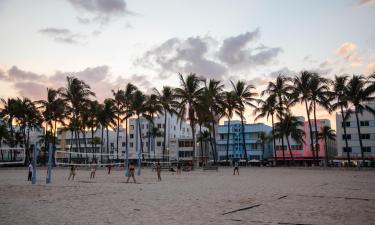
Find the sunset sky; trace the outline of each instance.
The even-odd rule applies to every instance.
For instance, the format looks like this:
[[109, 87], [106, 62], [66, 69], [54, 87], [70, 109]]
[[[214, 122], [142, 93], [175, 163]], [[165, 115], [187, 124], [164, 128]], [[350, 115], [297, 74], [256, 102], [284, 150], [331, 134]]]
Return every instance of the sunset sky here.
[[[36, 100], [45, 98], [46, 87], [57, 88], [64, 86], [67, 75], [74, 75], [86, 81], [96, 93], [99, 101], [111, 96], [111, 89], [124, 88], [129, 81], [135, 84], [141, 89], [149, 93], [153, 87], [160, 88], [164, 85], [178, 86], [177, 71], [186, 74], [192, 72], [208, 78], [220, 79], [229, 87], [228, 80], [243, 80], [255, 85], [260, 93], [268, 81], [274, 79], [277, 74], [293, 75], [305, 69], [317, 71], [323, 76], [331, 78], [336, 74], [368, 74], [375, 71], [375, 0], [317, 0], [313, 1], [295, 0], [261, 0], [257, 1], [243, 0], [111, 0], [0, 0], [0, 98], [23, 96]], [[298, 106], [293, 113], [303, 115], [304, 109]], [[328, 113], [320, 111], [318, 116], [328, 118]], [[252, 123], [253, 117], [249, 110], [248, 121]]]

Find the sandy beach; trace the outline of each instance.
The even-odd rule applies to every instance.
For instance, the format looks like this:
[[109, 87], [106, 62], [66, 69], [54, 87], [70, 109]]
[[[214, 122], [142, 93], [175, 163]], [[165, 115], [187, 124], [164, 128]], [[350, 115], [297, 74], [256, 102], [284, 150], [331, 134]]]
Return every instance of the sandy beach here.
[[142, 175], [137, 178], [138, 184], [125, 183], [124, 171], [114, 169], [109, 176], [104, 169], [98, 170], [94, 181], [89, 180], [90, 171], [80, 168], [74, 181], [67, 181], [68, 169], [53, 169], [52, 184], [45, 185], [46, 169], [38, 169], [38, 185], [31, 185], [27, 180], [26, 169], [16, 169], [0, 168], [0, 224], [157, 224], [312, 224], [316, 225], [327, 224], [375, 224], [375, 170], [358, 170], [309, 168], [240, 168], [240, 176], [232, 176], [232, 168], [220, 168], [218, 172], [205, 172], [198, 170], [177, 175], [170, 172], [162, 172], [163, 181], [157, 182], [156, 174], [149, 169], [142, 170]]

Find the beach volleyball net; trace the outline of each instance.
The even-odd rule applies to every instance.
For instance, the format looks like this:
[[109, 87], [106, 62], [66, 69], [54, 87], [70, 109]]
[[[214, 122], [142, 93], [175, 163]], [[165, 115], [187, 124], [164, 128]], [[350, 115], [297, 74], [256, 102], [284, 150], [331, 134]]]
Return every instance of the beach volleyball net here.
[[25, 148], [15, 147], [17, 148], [0, 148], [0, 165], [7, 165], [20, 164], [24, 164], [25, 162]]
[[[107, 166], [109, 165], [114, 166], [120, 166], [124, 165], [124, 161], [126, 157], [125, 153], [121, 152], [120, 151], [118, 155], [116, 152], [112, 153], [92, 153], [63, 151], [59, 150], [55, 152], [55, 164], [62, 166], [72, 166], [70, 165], [79, 166], [89, 166], [94, 160], [98, 166]], [[129, 160], [134, 161], [140, 159], [144, 163], [148, 163], [151, 161], [163, 161], [163, 156], [160, 154], [155, 154], [151, 153], [151, 154], [145, 152], [143, 153], [139, 153], [129, 152], [128, 157]], [[165, 160], [169, 155], [164, 155]]]

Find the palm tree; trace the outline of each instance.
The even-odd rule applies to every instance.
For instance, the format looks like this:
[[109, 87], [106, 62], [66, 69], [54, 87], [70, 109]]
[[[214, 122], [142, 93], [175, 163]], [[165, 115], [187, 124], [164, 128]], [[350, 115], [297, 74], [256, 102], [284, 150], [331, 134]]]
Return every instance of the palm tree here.
[[331, 111], [330, 98], [330, 89], [328, 85], [329, 81], [327, 79], [320, 77], [318, 73], [313, 73], [311, 80], [311, 104], [313, 112], [315, 131], [315, 142], [316, 158], [319, 162], [319, 153], [320, 149], [319, 142], [319, 136], [318, 138], [319, 131], [317, 126], [316, 109], [317, 105], [325, 109], [330, 113], [333, 111]]
[[[196, 109], [197, 123], [199, 127], [199, 130], [198, 135], [200, 135], [203, 133], [202, 128], [204, 126], [208, 128], [210, 127], [211, 119], [210, 112], [208, 111], [207, 102], [207, 98], [204, 98], [204, 95], [201, 94], [198, 98], [198, 104], [195, 105], [197, 106]], [[197, 141], [199, 142], [201, 155], [200, 157], [201, 159], [201, 165], [202, 167], [204, 163], [203, 143], [204, 139], [198, 137]], [[211, 135], [209, 131], [206, 132], [210, 135], [208, 136], [211, 137]], [[209, 138], [207, 139], [211, 140], [213, 139]], [[212, 149], [212, 145], [211, 143], [211, 147]]]
[[137, 87], [130, 83], [128, 83], [125, 88], [124, 93], [122, 105], [124, 106], [124, 110], [125, 116], [124, 115], [125, 123], [125, 146], [126, 152], [125, 157], [125, 161], [126, 175], [128, 175], [128, 170], [129, 160], [128, 156], [129, 154], [128, 133], [128, 120], [133, 114], [132, 106], [133, 96], [134, 93], [137, 89]]
[[14, 131], [13, 122], [14, 122], [17, 111], [17, 99], [13, 98], [10, 98], [6, 99], [1, 99], [2, 103], [3, 103], [3, 107], [1, 110], [3, 118], [7, 120], [7, 122], [10, 132], [10, 147], [14, 147]]
[[[9, 137], [9, 132], [6, 125], [4, 124], [0, 124], [0, 150], [2, 146], [2, 143], [5, 141], [3, 140], [8, 140], [10, 136]], [[3, 150], [0, 151], [1, 155], [1, 159], [4, 160]]]
[[342, 125], [344, 133], [345, 146], [347, 150], [346, 152], [347, 153], [348, 165], [351, 165], [350, 153], [348, 150], [349, 149], [348, 144], [347, 134], [346, 121], [348, 116], [343, 112], [345, 111], [343, 110], [348, 111], [348, 102], [346, 98], [346, 93], [348, 76], [337, 76], [336, 74], [333, 83], [333, 91], [331, 94], [331, 98], [332, 100], [336, 100], [336, 102], [332, 104], [332, 110], [340, 109], [341, 116], [342, 120]]
[[124, 111], [124, 104], [123, 106], [124, 98], [124, 94], [125, 94], [123, 90], [118, 90], [116, 91], [112, 90], [113, 95], [114, 97], [113, 99], [115, 108], [116, 120], [116, 151], [117, 155], [116, 159], [118, 160], [119, 148], [119, 139], [120, 123], [122, 123], [124, 119], [123, 117], [122, 117], [125, 112]]
[[266, 143], [272, 138], [273, 140], [273, 137], [269, 135], [265, 132], [260, 132], [258, 136], [258, 141], [256, 141], [262, 145], [262, 156], [261, 160], [264, 161], [265, 146], [265, 142]]
[[[258, 105], [259, 105], [254, 111], [254, 115], [257, 115], [254, 120], [257, 121], [258, 119], [266, 117], [267, 121], [268, 121], [269, 116], [271, 116], [272, 128], [273, 151], [274, 159], [277, 161], [276, 145], [275, 140], [275, 130], [274, 115], [276, 112], [276, 105], [277, 103], [275, 94], [274, 94], [267, 96], [266, 100], [258, 100]], [[275, 161], [274, 164], [276, 164]]]
[[132, 109], [137, 117], [137, 122], [139, 133], [141, 152], [142, 156], [142, 160], [144, 160], [143, 147], [143, 140], [141, 128], [141, 121], [140, 116], [145, 113], [145, 107], [146, 97], [140, 90], [136, 90], [133, 95]]
[[228, 120], [227, 125], [227, 136], [226, 155], [226, 159], [228, 163], [229, 157], [229, 145], [230, 127], [230, 123], [232, 116], [233, 118], [233, 113], [236, 107], [236, 100], [233, 92], [225, 92], [224, 116], [226, 116]]
[[179, 74], [181, 87], [175, 89], [175, 96], [178, 101], [179, 99], [179, 104], [178, 108], [179, 110], [178, 114], [180, 118], [185, 118], [186, 114], [187, 114], [191, 129], [192, 133], [193, 145], [193, 160], [195, 160], [196, 148], [195, 126], [197, 122], [196, 117], [197, 102], [199, 96], [203, 89], [200, 86], [200, 81], [196, 75], [191, 73], [192, 74], [187, 75], [185, 79], [180, 72]]
[[212, 142], [213, 149], [214, 163], [216, 163], [217, 158], [218, 160], [216, 145], [216, 125], [218, 121], [223, 114], [224, 112], [223, 107], [224, 109], [224, 93], [223, 91], [224, 85], [220, 83], [222, 82], [212, 79], [211, 78], [208, 82], [204, 81], [205, 85], [205, 87], [202, 94], [205, 99], [206, 97], [206, 101], [207, 105], [204, 107], [207, 107], [209, 112], [211, 125], [212, 129], [213, 143]]
[[324, 140], [325, 146], [325, 166], [329, 165], [328, 164], [328, 140], [334, 140], [336, 139], [336, 135], [334, 130], [333, 130], [329, 127], [328, 126], [324, 126], [322, 130], [319, 134], [319, 139], [320, 139]]
[[[198, 140], [202, 143], [204, 143], [201, 145], [201, 149], [202, 167], [204, 163], [204, 158], [207, 159], [208, 159], [208, 154], [209, 156], [207, 149], [207, 144], [210, 139], [211, 139], [211, 135], [209, 131], [208, 130], [204, 130], [203, 132], [201, 131], [198, 136]], [[202, 147], [203, 145], [204, 147], [203, 149]], [[205, 155], [207, 156], [204, 156]]]
[[162, 112], [163, 115], [164, 113], [164, 137], [163, 144], [163, 161], [164, 159], [166, 148], [166, 138], [168, 126], [167, 125], [167, 117], [168, 113], [170, 115], [177, 114], [175, 108], [178, 104], [178, 103], [175, 99], [174, 91], [171, 87], [165, 86], [164, 86], [160, 93], [157, 89], [153, 89], [157, 97], [158, 103], [161, 105], [160, 109], [158, 104], [154, 104], [155, 109], [156, 108], [155, 112]]
[[236, 104], [235, 113], [239, 115], [241, 119], [242, 133], [243, 150], [244, 154], [243, 155], [245, 159], [247, 164], [248, 160], [246, 147], [245, 136], [244, 115], [245, 110], [245, 106], [249, 106], [255, 108], [254, 102], [256, 102], [255, 96], [257, 96], [257, 92], [251, 92], [253, 91], [251, 90], [256, 88], [252, 85], [246, 85], [243, 81], [239, 81], [235, 84], [231, 81], [232, 86], [234, 95], [236, 100]]
[[[150, 134], [152, 138], [152, 151], [153, 151], [154, 157], [153, 157], [155, 161], [156, 156], [155, 147], [156, 136], [157, 137], [158, 137], [162, 135], [162, 133], [159, 129], [158, 127], [152, 127], [151, 131], [150, 129]], [[150, 146], [151, 144], [151, 143], [149, 144]]]
[[312, 152], [313, 162], [315, 164], [317, 163], [316, 152], [314, 147], [313, 134], [312, 126], [310, 118], [311, 109], [309, 107], [309, 103], [311, 99], [311, 91], [312, 87], [311, 83], [313, 78], [313, 74], [310, 72], [306, 71], [302, 71], [299, 77], [297, 76], [293, 79], [295, 89], [293, 93], [293, 96], [294, 102], [299, 102], [303, 104], [304, 102], [308, 120], [310, 137], [310, 147]]
[[74, 77], [69, 77], [68, 75], [67, 80], [67, 86], [61, 89], [61, 95], [62, 97], [68, 105], [68, 115], [71, 114], [70, 118], [76, 134], [76, 142], [78, 142], [78, 148], [80, 152], [80, 145], [78, 127], [78, 123], [80, 116], [81, 112], [86, 109], [84, 107], [85, 103], [89, 102], [91, 96], [95, 96], [94, 92], [90, 91], [90, 86], [83, 81], [78, 79]]
[[[288, 112], [289, 102], [289, 98], [293, 89], [293, 87], [290, 83], [291, 79], [279, 74], [277, 77], [275, 82], [269, 82], [266, 89], [265, 90], [261, 92], [261, 96], [268, 94], [269, 96], [273, 96], [274, 99], [270, 99], [270, 101], [275, 103], [275, 111], [277, 114], [278, 120], [281, 121], [283, 120], [283, 115]], [[284, 165], [285, 163], [284, 151], [285, 147], [284, 140], [285, 139], [281, 138], [282, 149], [283, 153]], [[278, 135], [274, 134], [273, 136], [275, 137]]]
[[354, 113], [356, 117], [357, 127], [358, 134], [361, 152], [361, 157], [363, 165], [365, 162], [361, 132], [359, 119], [358, 114], [363, 114], [364, 110], [375, 114], [375, 110], [370, 107], [366, 103], [375, 99], [372, 94], [373, 94], [373, 90], [371, 85], [367, 85], [368, 81], [364, 77], [360, 75], [353, 75], [351, 79], [349, 80], [345, 94], [347, 99], [354, 107]]
[[99, 119], [98, 121], [98, 116], [100, 108], [98, 101], [94, 100], [96, 101], [90, 101], [88, 105], [87, 112], [88, 119], [87, 124], [89, 130], [90, 128], [91, 132], [91, 149], [92, 153], [96, 153], [96, 147], [94, 144], [94, 135], [97, 130], [100, 126]]
[[[109, 131], [109, 127], [113, 127], [112, 128], [116, 126], [116, 119], [115, 121], [116, 115], [115, 103], [112, 99], [108, 98], [104, 100], [104, 105], [103, 110], [104, 118], [102, 126], [104, 126], [106, 130], [106, 139], [107, 148], [106, 146], [107, 154], [109, 154]], [[109, 159], [109, 155], [108, 156], [108, 161]]]

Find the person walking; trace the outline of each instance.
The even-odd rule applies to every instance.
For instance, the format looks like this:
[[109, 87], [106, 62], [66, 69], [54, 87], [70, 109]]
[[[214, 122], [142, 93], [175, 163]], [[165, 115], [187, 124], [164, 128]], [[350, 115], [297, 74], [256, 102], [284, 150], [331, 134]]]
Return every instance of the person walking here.
[[33, 166], [31, 162], [29, 162], [28, 169], [28, 181], [32, 181]]
[[181, 174], [181, 165], [179, 162], [177, 165], [177, 174]]
[[90, 180], [93, 179], [95, 179], [96, 166], [96, 162], [97, 161], [93, 160], [90, 166], [91, 168], [90, 169], [91, 171], [90, 176]]
[[156, 166], [156, 170], [158, 178], [158, 181], [161, 181], [161, 166], [159, 162], [158, 162]]
[[110, 176], [111, 171], [111, 167], [113, 167], [109, 164], [107, 167], [108, 176], [109, 174]]
[[239, 164], [237, 160], [234, 164], [234, 169], [233, 174], [234, 176], [236, 171], [237, 171], [237, 175], [239, 175]]
[[73, 164], [70, 169], [69, 178], [68, 176], [68, 181], [72, 178], [73, 181], [76, 174], [76, 168]]
[[133, 162], [130, 162], [128, 169], [129, 171], [128, 175], [128, 179], [127, 179], [126, 183], [128, 183], [130, 178], [132, 177], [132, 178], [134, 182], [135, 183], [136, 183], [135, 174], [134, 176], [135, 172], [135, 167]]

